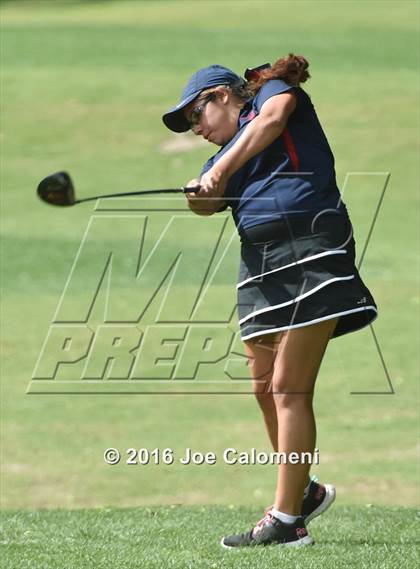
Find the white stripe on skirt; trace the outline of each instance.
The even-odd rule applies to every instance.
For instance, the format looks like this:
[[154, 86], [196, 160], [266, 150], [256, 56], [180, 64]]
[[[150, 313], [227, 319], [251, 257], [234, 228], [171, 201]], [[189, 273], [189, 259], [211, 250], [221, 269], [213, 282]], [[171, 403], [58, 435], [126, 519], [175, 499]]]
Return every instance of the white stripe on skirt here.
[[[241, 337], [242, 341], [258, 336], [276, 332], [284, 330], [287, 330], [306, 326], [337, 317], [338, 316], [343, 316], [349, 314], [366, 310], [373, 310], [376, 314], [375, 318], [369, 322], [369, 324], [375, 320], [377, 316], [377, 309], [373, 306], [366, 306], [368, 307], [363, 307], [340, 312], [323, 317], [297, 324], [284, 326], [255, 332]], [[355, 329], [349, 330], [349, 332], [353, 332], [366, 326], [364, 325], [360, 327]]]
[[308, 261], [329, 255], [338, 254], [346, 254], [348, 250], [330, 250], [310, 256], [292, 263], [283, 266], [260, 274], [255, 276], [250, 277], [241, 282], [236, 285], [237, 290], [247, 283], [262, 277], [273, 273], [279, 271], [289, 268]]
[[280, 304], [263, 308], [250, 313], [239, 321], [239, 325], [245, 322], [254, 316], [274, 310], [286, 306], [296, 303], [305, 298], [313, 294], [319, 290], [330, 284], [334, 282], [354, 279], [355, 278], [354, 274], [349, 276], [341, 277], [337, 277], [324, 282], [305, 293], [296, 297], [293, 299]]

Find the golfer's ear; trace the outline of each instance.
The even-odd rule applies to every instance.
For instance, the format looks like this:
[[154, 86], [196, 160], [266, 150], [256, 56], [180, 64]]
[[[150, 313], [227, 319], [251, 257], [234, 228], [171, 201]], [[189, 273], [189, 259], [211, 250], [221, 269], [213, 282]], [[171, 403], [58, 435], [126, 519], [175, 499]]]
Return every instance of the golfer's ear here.
[[216, 93], [216, 99], [220, 100], [221, 102], [225, 104], [229, 101], [230, 91], [226, 87], [220, 86], [216, 88], [214, 92]]

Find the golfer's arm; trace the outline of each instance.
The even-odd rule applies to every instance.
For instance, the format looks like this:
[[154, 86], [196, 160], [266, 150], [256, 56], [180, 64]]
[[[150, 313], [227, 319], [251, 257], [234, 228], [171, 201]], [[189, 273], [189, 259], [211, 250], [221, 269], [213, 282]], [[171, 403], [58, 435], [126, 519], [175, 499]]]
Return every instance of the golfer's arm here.
[[251, 158], [261, 152], [271, 144], [274, 140], [280, 136], [285, 127], [289, 117], [296, 107], [296, 99], [294, 93], [286, 92], [269, 98], [263, 105], [259, 115], [252, 120], [246, 127], [243, 133], [234, 144], [217, 162], [215, 166], [230, 177], [239, 169]]
[[[243, 133], [234, 144], [216, 163], [213, 168], [218, 169], [229, 178], [251, 158], [261, 152], [280, 136], [285, 127], [289, 117], [296, 107], [296, 99], [294, 93], [288, 92], [270, 97], [263, 105], [259, 115], [248, 124]], [[195, 197], [191, 195], [187, 195], [190, 209], [199, 215], [212, 215], [225, 206], [224, 198], [209, 198]]]

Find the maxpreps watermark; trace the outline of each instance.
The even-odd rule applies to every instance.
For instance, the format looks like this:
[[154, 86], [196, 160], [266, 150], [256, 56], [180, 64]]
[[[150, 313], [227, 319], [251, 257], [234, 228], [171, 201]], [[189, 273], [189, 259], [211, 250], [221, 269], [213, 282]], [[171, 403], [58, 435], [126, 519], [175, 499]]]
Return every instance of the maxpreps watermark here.
[[[173, 393], [251, 393], [249, 361], [245, 355], [238, 327], [235, 284], [238, 276], [240, 245], [236, 229], [228, 212], [209, 217], [198, 216], [189, 211], [184, 198], [179, 197], [116, 199], [99, 201], [89, 221], [50, 325], [46, 332], [27, 392], [37, 394], [66, 393], [70, 394]], [[380, 194], [359, 264], [360, 268], [384, 194], [389, 174], [378, 187]], [[389, 377], [384, 367], [390, 390], [379, 393], [393, 392]], [[375, 337], [376, 348], [383, 364], [383, 359]]]

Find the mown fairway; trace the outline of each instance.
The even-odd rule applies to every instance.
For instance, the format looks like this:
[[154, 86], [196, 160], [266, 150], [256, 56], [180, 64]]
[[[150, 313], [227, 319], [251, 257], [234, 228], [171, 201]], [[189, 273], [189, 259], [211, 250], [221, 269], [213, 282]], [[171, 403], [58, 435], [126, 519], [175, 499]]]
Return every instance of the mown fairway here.
[[298, 550], [286, 549], [275, 546], [238, 551], [221, 549], [219, 542], [223, 534], [248, 529], [260, 512], [249, 508], [196, 507], [79, 510], [75, 511], [22, 512], [4, 516], [6, 530], [3, 538], [11, 567], [26, 569], [67, 569], [92, 568], [105, 569], [109, 567], [153, 569], [163, 567], [182, 569], [198, 568], [209, 569], [242, 568], [249, 569], [278, 566], [288, 569], [306, 567], [310, 569], [387, 568], [405, 567], [412, 569], [418, 566], [419, 557], [416, 548], [416, 516], [405, 508], [339, 507], [321, 521], [314, 521], [309, 527], [317, 545]]
[[[276, 471], [270, 466], [228, 466], [220, 460], [212, 466], [105, 464], [102, 457], [105, 448], [172, 448], [179, 457], [188, 447], [221, 455], [225, 448], [270, 450], [258, 409], [251, 394], [167, 395], [165, 384], [158, 394], [103, 394], [108, 385], [92, 384], [99, 394], [26, 394], [38, 358], [85, 231], [94, 211], [94, 203], [63, 210], [42, 204], [35, 196], [36, 185], [45, 175], [65, 168], [73, 175], [79, 196], [136, 189], [180, 186], [195, 176], [213, 149], [190, 136], [178, 137], [165, 129], [159, 117], [176, 102], [187, 78], [198, 67], [219, 62], [239, 72], [293, 51], [308, 57], [312, 79], [306, 84], [334, 151], [340, 187], [350, 172], [343, 194], [352, 218], [360, 257], [387, 173], [391, 178], [360, 272], [374, 295], [381, 313], [373, 327], [395, 391], [390, 388], [370, 329], [332, 341], [320, 373], [316, 400], [320, 462], [314, 473], [338, 486], [337, 512], [314, 525], [323, 554], [305, 553], [305, 567], [351, 566], [396, 567], [414, 528], [414, 514], [408, 510], [379, 510], [379, 506], [415, 507], [418, 481], [415, 468], [418, 389], [417, 207], [417, 74], [418, 3], [384, 1], [317, 2], [6, 2], [2, 2], [2, 279], [3, 283], [2, 346], [2, 508], [7, 511], [5, 542], [11, 546], [10, 568], [23, 550], [29, 559], [18, 567], [109, 567], [106, 557], [93, 564], [99, 542], [122, 539], [125, 522], [134, 540], [120, 567], [137, 566], [130, 559], [149, 559], [137, 565], [154, 567], [160, 552], [138, 554], [142, 532], [151, 547], [155, 534], [146, 522], [149, 510], [115, 511], [111, 508], [182, 505], [207, 508], [162, 510], [162, 529], [172, 545], [163, 567], [232, 567], [215, 545], [222, 531], [242, 528], [242, 519], [249, 523], [272, 499]], [[78, 280], [73, 280], [66, 296], [66, 314], [79, 314], [94, 291], [91, 278], [104, 251], [119, 249], [121, 269], [113, 290], [122, 310], [132, 306], [136, 297], [123, 269], [132, 265], [139, 233], [133, 224], [110, 213], [100, 213], [108, 216], [81, 262]], [[197, 293], [195, 275], [208, 260], [206, 246], [214, 237], [213, 217], [197, 219], [190, 240], [193, 268], [180, 273], [174, 287], [174, 304]], [[238, 244], [236, 240], [215, 284], [206, 317], [215, 317], [234, 304]], [[224, 361], [201, 368], [203, 379], [220, 381], [221, 391], [244, 391], [243, 383], [234, 385], [225, 377]], [[56, 541], [78, 548], [88, 547], [78, 560], [51, 552]], [[149, 253], [165, 221], [156, 217], [150, 223], [144, 251]], [[278, 553], [248, 553], [243, 567], [263, 566]], [[92, 318], [92, 327], [101, 322], [104, 297], [100, 293]], [[79, 513], [23, 513], [44, 508], [84, 509]], [[80, 378], [82, 364], [66, 370], [62, 381]], [[110, 508], [102, 526], [89, 508]], [[162, 257], [162, 271], [177, 246], [176, 239]], [[247, 506], [239, 518], [225, 506]], [[289, 567], [299, 567], [297, 551], [289, 555]], [[193, 350], [184, 356], [185, 365], [195, 367]], [[151, 278], [141, 291], [151, 294], [156, 283]], [[375, 562], [368, 566], [364, 551], [372, 553]], [[43, 525], [31, 539], [35, 519]], [[199, 563], [189, 550], [203, 550]], [[72, 529], [66, 534], [60, 526], [68, 521]], [[183, 196], [170, 203], [182, 208]], [[49, 549], [41, 559], [44, 537]], [[186, 538], [194, 524], [194, 542]], [[340, 566], [342, 552], [350, 557]], [[364, 516], [369, 509], [369, 532]]]

